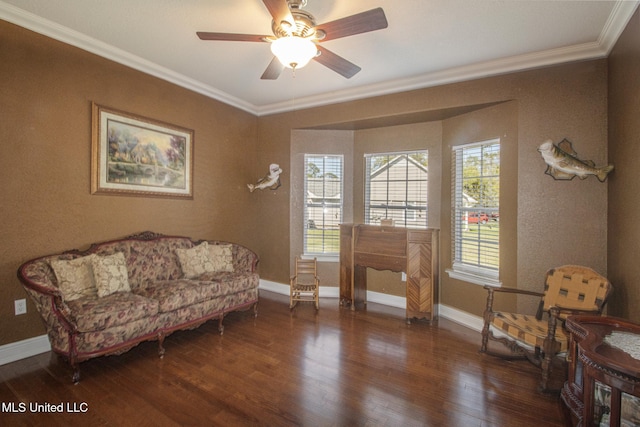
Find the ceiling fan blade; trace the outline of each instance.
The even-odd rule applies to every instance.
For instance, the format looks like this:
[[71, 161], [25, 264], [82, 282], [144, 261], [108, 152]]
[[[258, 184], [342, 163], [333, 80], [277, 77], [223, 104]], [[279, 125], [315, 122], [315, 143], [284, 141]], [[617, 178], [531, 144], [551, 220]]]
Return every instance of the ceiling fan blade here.
[[272, 60], [266, 69], [260, 79], [267, 80], [276, 80], [280, 75], [283, 71], [284, 67], [275, 55]]
[[227, 33], [205, 32], [196, 32], [197, 36], [202, 40], [225, 41], [235, 41], [258, 42], [265, 42], [265, 38], [270, 36], [261, 35], [239, 34]]
[[322, 41], [326, 41], [353, 35], [377, 30], [387, 28], [388, 24], [386, 17], [382, 8], [377, 8], [333, 21], [316, 26], [316, 30], [321, 30], [325, 32], [326, 36]]
[[291, 13], [287, 0], [262, 0], [271, 15], [275, 23], [279, 24], [285, 21], [289, 23], [292, 27], [295, 23], [295, 21]]
[[318, 46], [318, 50], [320, 51], [320, 55], [316, 56], [314, 60], [336, 72], [348, 79], [352, 77], [359, 72], [361, 68], [345, 59], [321, 46]]

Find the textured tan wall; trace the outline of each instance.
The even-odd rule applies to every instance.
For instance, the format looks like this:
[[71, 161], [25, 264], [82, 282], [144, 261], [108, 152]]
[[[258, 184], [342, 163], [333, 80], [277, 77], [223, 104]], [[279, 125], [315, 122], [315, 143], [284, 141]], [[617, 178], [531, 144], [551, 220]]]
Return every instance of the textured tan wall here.
[[[440, 213], [441, 167], [442, 125], [439, 120], [426, 123], [419, 123], [360, 130], [355, 132], [353, 171], [354, 176], [353, 201], [354, 223], [362, 223], [364, 218], [365, 167], [363, 158], [365, 154], [380, 153], [393, 151], [428, 150], [429, 171], [428, 176], [428, 195], [429, 199], [428, 214], [429, 227], [440, 228]], [[402, 274], [388, 271], [378, 271], [371, 269], [367, 269], [367, 288], [372, 291], [386, 293], [391, 295], [406, 296], [406, 282], [402, 282]]]
[[[516, 101], [503, 103], [452, 118], [443, 121], [443, 151], [442, 166], [443, 170], [451, 171], [452, 151], [456, 146], [498, 138], [501, 144], [500, 157], [501, 162], [500, 211], [500, 279], [505, 286], [517, 286], [517, 241], [518, 163], [518, 106]], [[477, 303], [486, 299], [486, 291], [480, 286], [451, 278], [445, 272], [441, 277], [441, 301], [462, 310], [479, 316], [483, 314], [484, 305]], [[452, 174], [448, 173], [443, 175], [442, 204], [441, 264], [445, 270], [452, 266], [451, 217], [450, 201], [452, 198]], [[511, 295], [498, 295], [503, 301], [496, 301], [496, 307], [503, 310], [515, 310], [516, 299]]]
[[[0, 135], [3, 151], [0, 162], [1, 191], [0, 282], [0, 345], [40, 334], [44, 331], [30, 304], [27, 316], [13, 316], [13, 300], [25, 296], [14, 274], [19, 264], [32, 257], [146, 230], [232, 240], [252, 247], [261, 255], [261, 277], [287, 284], [290, 270], [290, 176], [285, 169], [280, 190], [248, 193], [245, 184], [261, 177], [270, 163], [290, 164], [291, 130], [354, 122], [385, 123], [398, 116], [432, 115], [473, 105], [509, 101], [517, 102], [517, 237], [515, 265], [509, 265], [519, 287], [539, 290], [547, 268], [564, 263], [583, 263], [603, 272], [607, 272], [607, 186], [592, 179], [557, 182], [543, 173], [545, 166], [535, 148], [546, 139], [571, 139], [581, 158], [607, 162], [607, 60], [576, 63], [257, 118], [241, 111], [106, 60], [0, 21]], [[89, 195], [90, 101], [195, 129], [194, 201]], [[637, 12], [609, 61], [612, 70], [610, 78], [611, 160], [617, 164], [611, 179], [609, 246], [610, 276], [622, 289], [614, 298], [611, 313], [635, 316], [638, 272], [633, 257], [639, 232], [631, 213], [639, 194], [631, 175], [637, 153], [638, 71], [638, 17]], [[453, 285], [443, 293], [444, 303], [478, 314], [475, 291]], [[449, 202], [442, 192], [443, 207]]]
[[[388, 117], [415, 116], [421, 114], [438, 116], [437, 112], [464, 107], [513, 100], [517, 105], [517, 136], [509, 136], [517, 142], [517, 201], [510, 201], [517, 205], [517, 242], [512, 254], [515, 260], [505, 267], [509, 278], [514, 277], [518, 288], [541, 290], [545, 272], [551, 267], [567, 263], [585, 264], [606, 273], [607, 185], [593, 179], [559, 182], [544, 174], [545, 165], [536, 149], [544, 140], [551, 139], [557, 142], [565, 138], [570, 139], [581, 156], [599, 163], [606, 161], [607, 135], [606, 60], [595, 60], [389, 95], [259, 118], [259, 162], [268, 163], [273, 158], [288, 158], [291, 130], [309, 127], [331, 128], [332, 123], [344, 128], [347, 122], [372, 123], [377, 120], [388, 121]], [[262, 278], [286, 284], [289, 273], [290, 258], [286, 252], [289, 241], [289, 204], [288, 183], [284, 183], [282, 191], [274, 195], [261, 195], [261, 209], [269, 213], [267, 232], [257, 243], [262, 254], [268, 246], [283, 249], [273, 256], [263, 257], [261, 267]], [[481, 313], [484, 302], [480, 299], [481, 287], [452, 286], [443, 292], [443, 303], [477, 314]], [[449, 202], [443, 192], [441, 202], [444, 210]], [[528, 306], [526, 302], [517, 301], [519, 305]], [[443, 233], [442, 240], [450, 237]]]
[[609, 160], [616, 166], [609, 179], [609, 201], [608, 256], [609, 278], [614, 287], [608, 313], [640, 322], [640, 263], [637, 256], [640, 251], [640, 181], [638, 173], [640, 166], [640, 12], [636, 11], [608, 59], [609, 69]]
[[[343, 154], [345, 163], [343, 219], [344, 223], [363, 222], [364, 165], [363, 156], [367, 153], [376, 153], [428, 149], [430, 166], [429, 187], [429, 195], [436, 201], [429, 211], [429, 224], [433, 227], [439, 227], [440, 207], [441, 155], [442, 127], [439, 121], [411, 124], [357, 130], [297, 130], [292, 132], [291, 141], [291, 167], [290, 244], [292, 256], [290, 268], [293, 268], [293, 258], [303, 250], [303, 192], [304, 172], [302, 165], [305, 153], [322, 154]], [[401, 275], [397, 273], [368, 270], [368, 289], [393, 295], [404, 296], [406, 292], [406, 283], [401, 281]], [[339, 262], [328, 261], [319, 263], [319, 275], [322, 280], [322, 286], [339, 286]]]
[[[291, 156], [289, 168], [291, 187], [290, 218], [290, 250], [292, 255], [290, 266], [290, 271], [294, 271], [294, 257], [302, 254], [304, 249], [303, 241], [304, 205], [306, 201], [304, 190], [305, 171], [304, 166], [304, 154], [338, 154], [343, 156], [343, 223], [353, 222], [353, 210], [351, 201], [353, 192], [353, 148], [354, 132], [341, 130], [297, 130], [292, 132], [291, 139]], [[318, 261], [318, 275], [321, 280], [321, 286], [339, 286], [339, 262], [331, 261]]]
[[[0, 345], [43, 334], [44, 329], [33, 305], [29, 303], [27, 315], [14, 316], [13, 300], [27, 297], [16, 277], [17, 266], [30, 258], [69, 249], [86, 247], [90, 243], [124, 236], [146, 230], [204, 238], [226, 239], [252, 246], [256, 229], [252, 216], [255, 206], [245, 185], [256, 178], [256, 159], [257, 119], [251, 115], [176, 86], [4, 22], [0, 20], [0, 134], [2, 150], [0, 157], [0, 216], [2, 223], [0, 230]], [[91, 101], [195, 130], [194, 153], [194, 200], [184, 200], [96, 195], [90, 195]]]

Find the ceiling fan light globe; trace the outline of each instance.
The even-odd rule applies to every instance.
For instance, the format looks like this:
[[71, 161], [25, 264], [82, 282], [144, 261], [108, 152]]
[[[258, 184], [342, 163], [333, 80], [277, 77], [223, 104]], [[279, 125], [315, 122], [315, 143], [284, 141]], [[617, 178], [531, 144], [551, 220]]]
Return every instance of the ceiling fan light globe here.
[[272, 52], [285, 67], [298, 69], [303, 67], [313, 58], [317, 56], [318, 50], [316, 45], [310, 39], [294, 36], [282, 37], [272, 42], [271, 47]]

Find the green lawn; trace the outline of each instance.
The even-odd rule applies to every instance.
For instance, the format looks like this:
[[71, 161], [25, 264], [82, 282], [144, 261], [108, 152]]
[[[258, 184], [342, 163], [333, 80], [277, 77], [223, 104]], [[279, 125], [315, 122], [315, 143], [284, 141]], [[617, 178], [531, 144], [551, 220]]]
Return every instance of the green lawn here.
[[[339, 229], [309, 229], [307, 232], [307, 247], [305, 252], [310, 253], [339, 253], [339, 241], [340, 233]], [[324, 238], [324, 248], [323, 245], [323, 236]]]
[[[499, 222], [490, 221], [488, 224], [470, 224], [467, 230], [463, 231], [462, 256], [464, 262], [471, 264], [480, 264], [499, 267], [499, 251], [498, 247], [499, 239]], [[339, 229], [309, 229], [307, 232], [307, 247], [305, 252], [310, 253], [339, 253]], [[478, 238], [480, 241], [480, 248], [478, 245]], [[323, 236], [324, 238], [324, 248], [323, 245]]]
[[475, 265], [479, 264], [484, 265], [499, 267], [499, 231], [500, 229], [499, 222], [491, 221], [486, 224], [469, 224], [467, 230], [463, 231], [462, 236], [462, 254], [463, 262]]

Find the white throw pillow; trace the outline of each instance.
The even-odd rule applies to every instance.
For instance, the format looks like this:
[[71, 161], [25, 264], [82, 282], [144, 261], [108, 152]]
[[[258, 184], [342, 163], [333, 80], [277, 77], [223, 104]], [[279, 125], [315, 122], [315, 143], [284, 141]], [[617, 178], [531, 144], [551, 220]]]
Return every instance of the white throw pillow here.
[[229, 272], [234, 271], [233, 266], [232, 245], [228, 244], [224, 244], [220, 245], [208, 245], [210, 258], [214, 266], [214, 271]]
[[215, 268], [211, 260], [208, 243], [206, 241], [198, 245], [189, 249], [176, 249], [176, 253], [179, 259], [184, 277], [188, 279], [195, 278], [205, 273], [214, 272]]
[[97, 294], [95, 282], [93, 277], [92, 260], [96, 257], [92, 253], [91, 255], [70, 260], [51, 260], [50, 264], [54, 272], [61, 292], [65, 301], [72, 301], [84, 297], [96, 297]]
[[116, 292], [130, 292], [130, 287], [128, 279], [128, 275], [125, 258], [123, 252], [117, 252], [111, 255], [101, 256], [97, 256], [92, 260], [93, 273], [98, 297], [104, 297]]

